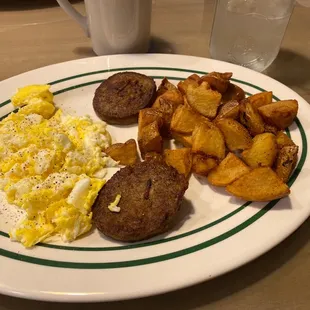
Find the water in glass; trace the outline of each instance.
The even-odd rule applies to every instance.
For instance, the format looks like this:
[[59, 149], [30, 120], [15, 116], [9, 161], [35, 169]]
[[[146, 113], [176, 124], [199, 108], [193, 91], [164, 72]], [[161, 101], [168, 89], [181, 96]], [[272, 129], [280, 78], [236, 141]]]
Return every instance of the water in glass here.
[[295, 0], [217, 0], [210, 43], [210, 53], [212, 58], [226, 61], [238, 64], [261, 72], [273, 62], [277, 55], [294, 6]]

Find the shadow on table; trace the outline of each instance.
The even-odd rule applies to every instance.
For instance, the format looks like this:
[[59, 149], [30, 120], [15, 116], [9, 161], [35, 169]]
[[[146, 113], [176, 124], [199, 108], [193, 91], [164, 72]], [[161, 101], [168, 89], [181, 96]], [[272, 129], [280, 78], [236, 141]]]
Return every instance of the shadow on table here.
[[[0, 11], [5, 11], [24, 10], [38, 9], [58, 6], [58, 3], [54, 0], [1, 0], [0, 3]], [[70, 0], [71, 3], [75, 3], [80, 2], [83, 0]]]
[[[179, 309], [177, 310], [195, 309], [227, 297], [240, 291], [248, 287], [274, 272], [294, 257], [309, 240], [310, 236], [310, 219], [308, 219], [299, 229], [279, 245], [259, 258], [244, 266], [227, 274], [201, 284], [185, 289], [157, 296], [122, 302], [112, 302], [104, 304], [100, 303], [91, 305], [92, 310], [100, 310], [104, 309], [117, 310], [133, 309], [138, 310]], [[79, 310], [86, 309], [90, 306], [83, 304], [62, 304], [38, 302], [23, 300], [22, 303], [24, 309], [39, 309], [43, 308], [46, 310]], [[0, 309], [3, 305], [5, 310], [17, 310], [22, 302], [12, 297], [0, 296]]]
[[82, 57], [91, 57], [96, 56], [96, 55], [93, 50], [90, 46], [81, 46], [74, 48], [73, 51], [74, 54]]
[[[174, 52], [172, 45], [168, 42], [158, 37], [156, 37], [152, 36], [151, 38], [150, 47], [148, 52], [151, 53], [156, 53], [173, 54]], [[79, 46], [81, 47], [76, 47], [73, 51], [73, 53], [79, 56], [84, 57], [89, 57], [96, 56], [96, 55], [90, 46]]]
[[151, 53], [158, 53], [173, 54], [175, 53], [171, 43], [158, 37], [152, 36], [151, 38], [150, 47], [148, 52]]
[[276, 59], [275, 60], [265, 72], [267, 74], [271, 77], [277, 80], [290, 87], [299, 86], [310, 83], [310, 59], [302, 55], [298, 54], [293, 51], [285, 49], [281, 49]]

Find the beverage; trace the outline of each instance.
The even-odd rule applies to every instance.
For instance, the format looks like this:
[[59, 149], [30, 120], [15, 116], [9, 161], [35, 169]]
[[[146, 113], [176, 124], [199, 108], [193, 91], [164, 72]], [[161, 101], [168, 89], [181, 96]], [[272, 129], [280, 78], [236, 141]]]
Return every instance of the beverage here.
[[226, 61], [244, 66], [258, 71], [262, 71], [268, 67], [275, 59], [279, 51], [281, 43], [293, 9], [295, 1], [291, 0], [218, 0], [215, 13], [210, 43], [210, 53], [212, 58]]

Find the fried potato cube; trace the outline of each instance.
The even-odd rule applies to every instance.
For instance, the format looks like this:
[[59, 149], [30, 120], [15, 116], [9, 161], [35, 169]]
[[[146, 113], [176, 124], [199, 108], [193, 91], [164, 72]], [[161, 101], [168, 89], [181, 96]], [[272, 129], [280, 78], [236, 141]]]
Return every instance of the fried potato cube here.
[[237, 197], [250, 201], [269, 201], [281, 198], [289, 195], [290, 191], [289, 187], [284, 183], [270, 167], [260, 167], [254, 169], [227, 186], [226, 189], [228, 192]]
[[244, 150], [250, 148], [252, 144], [252, 139], [245, 127], [235, 120], [227, 118], [222, 118], [217, 120], [216, 119], [215, 125], [220, 129], [224, 136], [227, 148], [231, 151], [242, 150]]
[[157, 90], [157, 96], [159, 96], [165, 93], [166, 91], [171, 90], [177, 90], [176, 86], [174, 85], [170, 82], [169, 82], [167, 78], [165, 77], [162, 81]]
[[198, 82], [200, 79], [200, 78], [197, 74], [193, 74], [186, 79], [182, 81], [180, 81], [177, 85], [178, 90], [184, 95], [185, 95], [190, 84], [193, 88], [194, 88], [199, 86]]
[[276, 163], [275, 167], [275, 171], [280, 178], [281, 178], [283, 182], [287, 182], [297, 163], [298, 156], [298, 146], [294, 145], [295, 146], [284, 146], [279, 152]]
[[284, 133], [280, 131], [280, 132], [277, 133], [276, 137], [276, 141], [279, 149], [280, 149], [286, 146], [295, 146], [295, 143]]
[[270, 133], [264, 133], [259, 135], [258, 135], [253, 138], [253, 143], [251, 148], [243, 151], [241, 155], [246, 164], [253, 168], [264, 166], [268, 166], [269, 167], [273, 166], [275, 160], [277, 155], [277, 148], [276, 139], [274, 135]]
[[191, 109], [191, 107], [188, 102], [186, 96], [186, 95], [183, 96], [184, 106], [186, 107], [190, 109]]
[[157, 97], [152, 107], [159, 110], [163, 113], [164, 124], [163, 125], [164, 129], [163, 131], [167, 133], [168, 136], [169, 134], [170, 124], [172, 116], [174, 112], [177, 108], [179, 105], [183, 105], [183, 103], [184, 103], [182, 94], [176, 89], [172, 89], [174, 90], [168, 90], [164, 93], [161, 96]]
[[266, 123], [276, 126], [278, 129], [282, 130], [286, 128], [291, 125], [295, 118], [297, 114], [298, 110], [298, 102], [295, 100], [284, 100], [259, 107], [258, 110], [261, 115]]
[[236, 100], [239, 102], [244, 99], [245, 99], [245, 93], [242, 88], [232, 83], [229, 83], [226, 92], [222, 94], [222, 102], [225, 103], [228, 101], [235, 100]]
[[215, 72], [211, 72], [206, 75], [202, 76], [199, 81], [199, 84], [203, 82], [207, 82], [211, 87], [213, 89], [219, 92], [219, 93], [223, 93], [226, 92], [228, 87], [230, 78], [232, 77], [232, 73], [230, 72], [223, 73]]
[[208, 175], [208, 180], [212, 185], [219, 186], [226, 186], [250, 171], [251, 169], [240, 159], [236, 155], [232, 153], [228, 153], [224, 160], [220, 162], [220, 164], [212, 170], [210, 172]]
[[273, 94], [272, 91], [267, 91], [269, 92], [263, 92], [252, 95], [247, 98], [247, 99], [253, 107], [253, 108], [257, 110], [259, 107], [272, 103], [272, 98]]
[[157, 122], [160, 129], [162, 126], [164, 121], [163, 114], [160, 110], [153, 108], [144, 108], [146, 109], [142, 109], [139, 111], [138, 126], [138, 137], [141, 133], [142, 129], [143, 128], [153, 122]]
[[153, 108], [157, 109], [162, 112], [163, 118], [163, 124], [161, 132], [162, 132], [163, 136], [165, 136], [169, 137], [170, 135], [170, 125], [172, 117], [175, 111], [179, 105], [177, 102], [174, 102], [164, 98], [165, 95], [168, 91], [165, 94], [157, 98], [153, 106]]
[[193, 154], [192, 171], [194, 173], [199, 174], [197, 175], [207, 176], [210, 171], [217, 166], [217, 161], [213, 158], [211, 158], [201, 154]]
[[158, 123], [155, 121], [146, 126], [142, 128], [142, 129], [138, 138], [138, 142], [142, 158], [144, 158], [145, 154], [148, 152], [155, 152], [160, 153], [162, 152], [163, 144], [163, 140], [160, 134], [159, 129]]
[[119, 162], [119, 164], [124, 165], [132, 165], [136, 163], [139, 159], [136, 142], [134, 139], [130, 139], [124, 143], [116, 143], [112, 145], [105, 150], [105, 153], [109, 156], [114, 160]]
[[216, 116], [219, 105], [221, 101], [221, 95], [219, 92], [211, 90], [206, 88], [205, 82], [198, 87], [194, 88], [191, 86], [188, 87], [186, 95], [187, 100], [190, 106], [197, 112], [208, 118], [212, 119]]
[[163, 161], [163, 155], [159, 153], [153, 152], [147, 152], [145, 155], [145, 156], [144, 160], [147, 161], [153, 161], [151, 160], [159, 161]]
[[166, 99], [164, 100], [169, 101], [173, 103], [175, 107], [176, 107], [184, 103], [183, 98], [183, 96], [180, 91], [176, 88], [175, 89], [169, 90], [168, 90], [158, 97], [156, 99], [154, 103], [155, 107], [156, 106], [156, 102], [158, 99], [159, 98]]
[[203, 122], [205, 118], [198, 113], [190, 109], [183, 105], [182, 105], [177, 108], [172, 117], [171, 123], [170, 127], [171, 131], [183, 134], [191, 134], [196, 126], [197, 125], [202, 122]]
[[264, 127], [264, 132], [268, 132], [274, 134], [275, 136], [278, 132], [278, 128], [272, 125], [266, 124], [265, 122]]
[[215, 126], [211, 126], [206, 123], [202, 123], [196, 127], [193, 133], [192, 140], [192, 149], [193, 153], [202, 153], [209, 156], [215, 157], [221, 160], [225, 158], [226, 149], [224, 137], [221, 131]]
[[189, 76], [188, 77], [187, 79], [193, 80], [197, 82], [199, 82], [200, 78], [199, 75], [198, 75], [194, 73], [195, 74], [193, 74]]
[[216, 119], [223, 118], [228, 118], [235, 119], [235, 120], [239, 118], [239, 111], [240, 107], [239, 106], [239, 102], [236, 100], [232, 100], [225, 103], [219, 107], [218, 113], [216, 117]]
[[176, 149], [172, 150], [167, 148], [164, 152], [164, 159], [167, 164], [168, 165], [174, 167], [180, 174], [184, 174], [186, 178], [187, 177], [188, 177], [191, 171], [192, 163], [192, 153], [190, 148], [183, 148], [179, 149]]
[[192, 135], [181, 134], [176, 132], [171, 131], [172, 138], [176, 141], [180, 143], [185, 147], [190, 148], [192, 147]]
[[249, 131], [252, 136], [263, 133], [265, 130], [264, 122], [262, 118], [258, 112], [254, 109], [252, 105], [248, 99], [246, 99], [241, 102], [240, 107], [240, 121]]
[[170, 124], [172, 116], [174, 112], [177, 108], [179, 105], [174, 102], [172, 102], [163, 98], [161, 97], [162, 96], [158, 97], [152, 107], [153, 108], [158, 110], [162, 113], [164, 121], [164, 125], [167, 120], [169, 124]]

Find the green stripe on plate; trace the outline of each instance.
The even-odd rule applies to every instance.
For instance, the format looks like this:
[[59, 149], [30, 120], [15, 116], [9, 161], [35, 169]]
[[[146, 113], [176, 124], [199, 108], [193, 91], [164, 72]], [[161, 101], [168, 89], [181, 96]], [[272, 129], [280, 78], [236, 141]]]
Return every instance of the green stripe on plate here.
[[156, 263], [176, 258], [196, 252], [202, 250], [220, 242], [226, 239], [231, 237], [237, 233], [243, 230], [250, 225], [256, 221], [271, 209], [278, 201], [278, 199], [268, 204], [260, 211], [246, 221], [232, 229], [216, 237], [204, 242], [194, 246], [178, 251], [173, 252], [166, 254], [143, 259], [137, 259], [137, 260], [113, 262], [99, 263], [68, 262], [64, 261], [57, 261], [33, 257], [12, 252], [0, 248], [0, 255], [16, 260], [29, 263], [46, 266], [53, 267], [77, 269], [112, 269], [119, 268], [132, 267]]
[[[62, 250], [83, 251], [89, 252], [108, 251], [123, 250], [139, 248], [168, 242], [186, 237], [197, 233], [207, 229], [216, 225], [224, 221], [233, 216], [241, 211], [249, 205], [250, 205], [251, 201], [248, 201], [240, 207], [226, 215], [206, 225], [185, 233], [168, 238], [141, 243], [135, 244], [131, 244], [123, 246], [107, 247], [86, 247], [62, 246], [51, 244], [45, 243], [41, 243], [36, 246], [48, 248], [52, 248]], [[0, 235], [9, 238], [8, 234], [0, 230]]]
[[[22, 255], [2, 249], [0, 249], [0, 255], [27, 262], [49, 266], [71, 268], [84, 268], [88, 269], [107, 268], [115, 268], [135, 266], [162, 261], [189, 254], [210, 246], [230, 237], [248, 226], [262, 216], [278, 202], [277, 200], [267, 204], [264, 208], [251, 218], [229, 231], [221, 235], [199, 245], [171, 253], [154, 257], [144, 259], [125, 262], [97, 263], [85, 263], [65, 262], [48, 260]], [[102, 251], [135, 248], [152, 245], [182, 238], [198, 232], [213, 226], [238, 213], [252, 202], [247, 202], [236, 210], [215, 221], [197, 229], [180, 235], [165, 239], [133, 245], [116, 247], [96, 248], [74, 247], [59, 246], [46, 244], [40, 246], [69, 250], [86, 251], [92, 250], [97, 251]], [[132, 67], [128, 68], [121, 68], [117, 69], [96, 71], [70, 77], [48, 83], [52, 85], [72, 79], [88, 75], [109, 72], [125, 70], [166, 70], [188, 72], [202, 74], [207, 73], [202, 71], [157, 67]], [[307, 148], [307, 141], [301, 124], [298, 119], [296, 123], [301, 133], [303, 142], [303, 153], [296, 169], [289, 182], [291, 186], [299, 174], [306, 158]], [[55, 95], [81, 87], [102, 82], [102, 80], [98, 80], [76, 85], [58, 91], [54, 93]], [[260, 91], [266, 91], [257, 86], [241, 80], [233, 79], [233, 80], [242, 84], [250, 86]], [[181, 80], [185, 78], [170, 77], [166, 78], [173, 80]], [[2, 103], [2, 107], [10, 102], [10, 99]], [[153, 78], [161, 79], [165, 76], [154, 76]], [[7, 237], [6, 233], [0, 231], [0, 235]], [[275, 95], [274, 99], [279, 100]]]
[[[235, 210], [216, 220], [208, 224], [191, 231], [175, 236], [168, 238], [135, 244], [125, 245], [126, 246], [103, 247], [77, 247], [73, 246], [57, 245], [45, 243], [38, 244], [37, 246], [62, 250], [77, 251], [109, 251], [124, 250], [145, 247], [168, 242], [183, 238], [200, 232], [204, 230], [214, 226], [228, 219], [243, 210], [247, 206], [252, 202], [247, 202], [240, 207]], [[103, 80], [96, 80], [71, 86], [54, 92], [54, 95], [58, 95], [65, 92], [95, 84], [101, 83]], [[184, 80], [184, 78], [168, 76], [152, 76], [152, 78], [157, 79], [162, 79], [165, 77], [171, 80], [175, 80], [177, 81]], [[7, 233], [0, 231], [0, 235], [9, 238], [9, 236]], [[251, 93], [247, 93], [248, 95], [252, 95]]]
[[[275, 200], [270, 202], [261, 210], [249, 219], [230, 230], [216, 237], [194, 246], [181, 250], [162, 255], [152, 257], [148, 258], [128, 261], [97, 263], [70, 262], [62, 261], [57, 261], [33, 257], [12, 252], [0, 248], [0, 255], [13, 259], [29, 263], [53, 267], [77, 269], [107, 269], [131, 267], [144, 265], [161, 262], [197, 252], [207, 248], [231, 237], [240, 232], [258, 220], [276, 205], [279, 200]], [[296, 122], [299, 127], [300, 125], [300, 131], [303, 143], [303, 151], [299, 163], [288, 183], [290, 187], [294, 183], [300, 172], [304, 164], [307, 154], [307, 139], [303, 128], [299, 120], [297, 118]]]
[[0, 102], [0, 107], [2, 107], [10, 103], [11, 101], [12, 100], [7, 100], [5, 101], [1, 103]]

